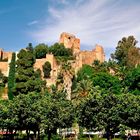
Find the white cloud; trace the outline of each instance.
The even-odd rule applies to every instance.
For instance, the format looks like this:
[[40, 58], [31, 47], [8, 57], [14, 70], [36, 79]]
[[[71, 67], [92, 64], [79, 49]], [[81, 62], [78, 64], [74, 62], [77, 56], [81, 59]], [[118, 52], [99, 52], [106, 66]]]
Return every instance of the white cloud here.
[[[91, 46], [90, 49], [92, 49], [93, 45], [97, 43], [103, 45], [106, 50], [113, 49], [116, 47], [118, 40], [119, 40], [124, 36], [134, 35], [138, 38], [136, 39], [140, 39], [140, 24], [139, 26], [140, 20], [139, 16], [140, 10], [140, 3], [135, 0], [133, 0], [133, 3], [128, 1], [117, 0], [99, 0], [101, 1], [93, 0], [77, 0], [76, 2], [74, 1], [68, 4], [67, 4], [62, 8], [52, 5], [48, 8], [49, 16], [49, 18], [47, 14], [47, 16], [45, 20], [48, 21], [38, 30], [31, 33], [32, 36], [39, 42], [55, 42], [59, 40], [59, 35], [63, 32], [68, 32], [74, 34], [79, 38], [81, 39], [81, 44], [88, 45], [86, 46]], [[68, 0], [60, 0], [63, 4], [68, 2]]]
[[30, 22], [26, 25], [30, 26], [38, 23], [38, 20], [34, 20]]

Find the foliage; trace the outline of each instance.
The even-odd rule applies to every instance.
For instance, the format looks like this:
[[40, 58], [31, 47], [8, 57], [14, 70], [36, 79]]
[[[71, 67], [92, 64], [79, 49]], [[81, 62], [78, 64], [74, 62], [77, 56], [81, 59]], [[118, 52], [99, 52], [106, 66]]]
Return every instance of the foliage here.
[[41, 67], [43, 67], [44, 77], [45, 78], [50, 78], [50, 73], [52, 69], [51, 70], [51, 66], [50, 62], [46, 61], [48, 62], [44, 62], [46, 63]]
[[18, 60], [16, 62], [16, 70], [15, 81], [15, 85], [13, 89], [14, 96], [15, 95], [22, 94], [26, 94], [30, 92], [37, 91], [35, 92], [40, 92], [42, 89], [45, 83], [41, 80], [41, 77], [36, 77], [37, 75], [35, 71], [34, 70], [33, 66], [35, 62], [34, 53], [33, 55], [33, 51], [30, 47], [30, 49], [23, 50], [25, 49], [20, 50], [20, 51], [17, 56], [18, 58]]
[[102, 103], [101, 112], [99, 114], [100, 118], [99, 116], [100, 120], [99, 118], [100, 123], [104, 128], [106, 132], [106, 136], [109, 137], [113, 135], [114, 133], [119, 132], [120, 129], [119, 128], [121, 123], [120, 114], [119, 110], [121, 109], [120, 107], [121, 103], [119, 97], [115, 95], [109, 93], [109, 94], [103, 96], [103, 98], [101, 102]]
[[60, 64], [64, 62], [67, 62], [69, 60], [73, 60], [74, 58], [73, 57], [72, 50], [68, 48], [65, 48], [63, 44], [56, 43], [50, 47], [49, 48], [49, 53], [52, 53], [55, 57], [56, 58], [58, 63]]
[[65, 48], [63, 44], [56, 43], [50, 47], [49, 48], [49, 52], [53, 54], [55, 55], [53, 56], [68, 56], [66, 57], [71, 56], [72, 56], [72, 52], [71, 49]]
[[69, 127], [73, 124], [74, 116], [73, 107], [70, 101], [66, 100], [64, 94], [62, 93], [56, 93], [55, 95], [51, 94], [43, 95], [35, 93], [30, 93], [26, 95], [22, 94], [16, 96], [13, 100], [9, 101], [1, 101], [0, 104], [0, 129], [10, 129], [11, 131], [15, 129], [16, 130], [26, 130], [27, 135], [29, 135], [29, 130], [33, 130], [35, 136], [37, 131], [38, 131], [38, 138], [39, 140], [39, 135], [41, 130], [45, 130], [49, 137], [51, 133], [52, 134], [55, 134], [57, 129], [58, 128], [62, 128]]
[[114, 59], [115, 58], [116, 59], [119, 65], [126, 66], [129, 68], [129, 67], [133, 67], [138, 64], [139, 64], [140, 55], [139, 52], [139, 48], [136, 47], [137, 42], [135, 38], [133, 37], [135, 36], [128, 36], [130, 37], [125, 38], [127, 37], [123, 37], [122, 40], [119, 41], [114, 54], [112, 55]]
[[138, 94], [137, 96], [130, 94], [126, 94], [121, 96], [121, 101], [122, 103], [120, 107], [121, 108], [120, 112], [120, 116], [122, 120], [122, 124], [124, 124], [126, 126], [130, 127], [132, 129], [139, 130], [140, 128], [140, 117], [139, 119], [140, 113], [140, 107], [139, 105], [140, 101], [140, 97]]
[[117, 78], [119, 77], [113, 76], [110, 74], [106, 72], [100, 72], [95, 74], [94, 74], [92, 79], [93, 85], [94, 86], [99, 86], [102, 91], [102, 93], [107, 93], [109, 91], [116, 94], [120, 94], [121, 90], [121, 83], [119, 79]]
[[14, 87], [15, 79], [15, 63], [16, 55], [14, 52], [12, 55], [12, 59], [11, 60], [9, 73], [8, 80], [8, 96], [10, 100], [13, 99], [12, 87], [13, 88]]
[[85, 100], [83, 103], [82, 101], [78, 109], [78, 122], [81, 127], [84, 127], [88, 129], [89, 130], [100, 130], [101, 127], [98, 120], [99, 120], [98, 116], [98, 112], [99, 113], [101, 109], [101, 104], [100, 106], [101, 100], [100, 95], [99, 95], [95, 93], [94, 95], [89, 98], [85, 99]]
[[72, 92], [72, 100], [77, 100], [77, 101], [82, 99], [83, 98], [87, 98], [85, 97], [92, 93], [94, 87], [93, 86], [91, 81], [89, 80], [84, 80], [84, 79], [76, 83], [75, 87]]
[[66, 99], [66, 94], [64, 97], [64, 93], [54, 93], [56, 94], [51, 94], [50, 98], [51, 98], [48, 103], [48, 108], [47, 110], [43, 110], [46, 112], [45, 121], [44, 123], [46, 128], [46, 132], [48, 133], [48, 138], [50, 134], [53, 133], [55, 134], [56, 133], [56, 129], [58, 128], [62, 128], [71, 127], [74, 120], [74, 115], [75, 115], [71, 101], [67, 100]]
[[119, 131], [119, 127], [121, 123], [120, 115], [119, 110], [121, 109], [119, 100], [120, 101], [118, 97], [112, 94], [109, 94], [102, 96], [100, 94], [96, 94], [96, 92], [94, 95], [89, 98], [84, 101], [86, 102], [81, 103], [81, 104], [79, 108], [79, 124], [83, 127], [87, 128], [89, 130], [105, 130], [107, 135], [105, 136], [109, 137], [115, 133]]
[[87, 65], [83, 65], [81, 69], [78, 71], [76, 81], [79, 81], [83, 79], [87, 80], [88, 79], [93, 75], [94, 71], [94, 70], [91, 66]]
[[43, 43], [42, 44], [38, 44], [34, 49], [34, 51], [36, 59], [45, 58], [47, 53], [48, 53], [49, 49], [48, 51], [48, 46]]
[[7, 82], [7, 77], [3, 75], [3, 74], [0, 69], [0, 87], [5, 87], [5, 85]]
[[109, 62], [106, 62], [106, 61], [102, 63], [101, 64], [99, 60], [95, 60], [92, 65], [92, 66], [94, 70], [94, 72], [107, 72], [109, 68], [110, 64], [109, 66]]
[[132, 93], [138, 95], [140, 95], [140, 66], [136, 67], [138, 68], [134, 68], [127, 73], [124, 80], [124, 87], [128, 87], [128, 90]]

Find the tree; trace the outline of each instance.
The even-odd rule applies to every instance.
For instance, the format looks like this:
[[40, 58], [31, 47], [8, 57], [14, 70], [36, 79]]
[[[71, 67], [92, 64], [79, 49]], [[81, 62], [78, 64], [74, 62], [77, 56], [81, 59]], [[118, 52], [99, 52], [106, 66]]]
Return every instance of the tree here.
[[24, 94], [20, 94], [11, 100], [3, 101], [0, 100], [0, 129], [7, 129], [7, 132], [12, 132], [13, 130], [18, 131], [26, 130], [27, 138], [29, 139], [30, 134], [30, 130], [34, 132], [34, 136], [35, 138], [40, 139], [40, 132], [43, 131], [48, 135], [48, 139], [50, 139], [52, 134], [56, 134], [56, 129], [61, 128], [71, 127], [74, 120], [75, 115], [72, 103], [66, 99], [65, 93], [61, 92], [53, 93], [46, 93], [45, 95], [38, 93], [33, 93], [33, 92], [26, 95]]
[[47, 53], [48, 53], [48, 46], [42, 43], [43, 44], [38, 44], [34, 49], [35, 55], [37, 59], [45, 58]]
[[71, 56], [72, 56], [72, 50], [67, 48], [65, 48], [63, 44], [56, 43], [50, 47], [49, 48], [49, 52], [53, 54], [55, 55], [53, 56], [68, 56], [66, 57]]
[[6, 130], [6, 134], [8, 134], [8, 132], [12, 133], [14, 129], [15, 129], [17, 125], [16, 120], [16, 116], [13, 116], [13, 112], [11, 111], [12, 101], [8, 100], [0, 100], [0, 128], [3, 132], [4, 131]]
[[106, 136], [108, 140], [112, 137], [114, 133], [119, 132], [119, 128], [121, 123], [120, 114], [119, 110], [122, 108], [120, 108], [120, 104], [121, 104], [119, 99], [116, 95], [110, 94], [109, 94], [102, 96], [99, 94], [94, 93], [93, 96], [90, 97], [85, 100], [84, 102], [80, 104], [79, 111], [79, 125], [88, 129], [88, 130], [92, 130], [96, 131], [103, 130], [103, 128], [106, 132]]
[[125, 77], [124, 82], [124, 87], [128, 87], [129, 92], [134, 93], [132, 94], [140, 95], [140, 66], [136, 67], [138, 68], [133, 68], [132, 70], [128, 71]]
[[125, 38], [127, 37], [123, 37], [122, 40], [119, 41], [114, 54], [113, 55], [113, 59], [114, 57], [117, 61], [119, 65], [127, 66], [128, 67], [132, 67], [140, 63], [139, 59], [140, 57], [139, 50], [140, 49], [136, 47], [137, 42], [135, 38], [133, 37], [135, 36], [128, 36], [130, 37]]
[[3, 86], [3, 80], [2, 80], [4, 75], [3, 74], [0, 69], [0, 87]]
[[101, 124], [100, 126], [99, 117], [99, 113], [101, 110], [101, 99], [102, 99], [100, 95], [101, 94], [95, 93], [91, 96], [88, 97], [90, 98], [87, 98], [82, 102], [79, 104], [78, 111], [78, 122], [80, 127], [88, 128], [86, 129], [91, 131], [92, 130], [94, 131], [103, 129], [102, 128]]
[[110, 140], [113, 135], [114, 134], [118, 132], [119, 132], [120, 128], [121, 121], [120, 114], [121, 107], [119, 106], [123, 103], [121, 102], [120, 101], [119, 96], [117, 96], [111, 93], [110, 93], [108, 94], [107, 94], [102, 97], [101, 104], [101, 109], [98, 115], [99, 115], [99, 120], [98, 120], [100, 124], [101, 125], [102, 125], [106, 132], [106, 136], [108, 140]]
[[46, 97], [47, 99], [44, 98], [42, 101], [44, 108], [43, 113], [44, 111], [45, 117], [43, 122], [45, 130], [45, 131], [48, 135], [48, 140], [50, 140], [52, 134], [56, 134], [56, 130], [59, 128], [64, 128], [71, 127], [73, 122], [74, 122], [74, 117], [75, 115], [71, 101], [67, 100], [66, 97], [65, 93], [61, 92], [53, 94], [51, 94], [47, 95]]
[[7, 82], [7, 77], [3, 75], [3, 74], [0, 69], [0, 87], [5, 87], [5, 85]]
[[136, 96], [128, 93], [123, 95], [122, 94], [121, 99], [120, 97], [122, 103], [120, 107], [121, 108], [120, 112], [120, 116], [122, 120], [122, 124], [131, 128], [132, 129], [139, 130], [140, 128], [140, 105], [139, 107], [140, 100], [140, 96], [138, 95]]
[[16, 55], [14, 52], [12, 55], [12, 59], [11, 60], [9, 73], [8, 80], [8, 96], [10, 100], [13, 99], [12, 87], [13, 89], [15, 82], [15, 63]]
[[43, 117], [42, 110], [43, 109], [40, 102], [41, 102], [42, 98], [43, 98], [41, 94], [33, 93], [26, 94], [28, 95], [21, 94], [14, 98], [11, 106], [12, 116], [14, 119], [16, 116], [16, 122], [15, 129], [20, 130], [26, 130], [27, 136], [29, 140], [30, 131], [31, 129], [34, 133], [34, 134], [36, 138], [36, 132], [38, 132], [38, 140], [40, 136], [41, 124], [41, 122]]
[[80, 81], [84, 79], [85, 80], [89, 80], [92, 76], [95, 71], [94, 70], [91, 66], [87, 65], [83, 65], [81, 69], [77, 72], [76, 81]]
[[35, 77], [37, 76], [35, 71], [34, 70], [33, 66], [35, 62], [35, 58], [32, 50], [26, 49], [27, 50], [23, 49], [18, 53], [18, 56], [17, 54], [18, 60], [16, 62], [16, 70], [15, 81], [15, 85], [13, 89], [13, 91], [14, 95], [23, 94], [27, 94], [27, 93], [35, 91], [36, 92], [40, 92], [42, 89], [44, 85], [44, 83], [41, 79], [41, 77]]
[[51, 70], [51, 66], [50, 62], [46, 61], [48, 62], [44, 62], [46, 63], [41, 67], [43, 67], [44, 77], [45, 78], [50, 78], [50, 73], [52, 69]]
[[128, 55], [127, 66], [130, 68], [137, 67], [138, 64], [139, 66], [140, 62], [140, 55], [139, 51], [140, 53], [140, 48], [132, 47], [134, 48], [130, 48], [128, 51]]
[[111, 92], [115, 94], [120, 94], [121, 90], [121, 82], [118, 78], [118, 77], [112, 75], [106, 72], [98, 72], [100, 73], [95, 73], [93, 76], [92, 80], [93, 84], [93, 86], [99, 86], [102, 91], [102, 93], [106, 93]]
[[57, 86], [59, 90], [64, 90], [65, 91], [67, 95], [66, 98], [69, 100], [71, 100], [71, 93], [72, 85], [72, 81], [74, 74], [74, 69], [72, 67], [70, 62], [66, 62], [64, 63], [61, 64], [60, 74], [59, 72], [59, 77], [57, 77], [61, 79], [57, 79]]
[[92, 82], [89, 80], [84, 80], [84, 79], [76, 83], [75, 88], [74, 90], [73, 88], [72, 95], [72, 100], [81, 100], [83, 98], [87, 98], [85, 97], [92, 93], [93, 87], [94, 89]]

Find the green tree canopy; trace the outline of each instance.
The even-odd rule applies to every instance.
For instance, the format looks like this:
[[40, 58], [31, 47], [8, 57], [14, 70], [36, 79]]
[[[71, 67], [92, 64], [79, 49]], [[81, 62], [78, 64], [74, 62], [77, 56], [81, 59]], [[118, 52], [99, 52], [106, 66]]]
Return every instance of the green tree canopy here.
[[56, 43], [50, 47], [49, 48], [49, 52], [53, 54], [55, 55], [53, 56], [68, 56], [66, 57], [71, 56], [72, 56], [72, 50], [67, 48], [65, 48], [63, 44]]
[[15, 81], [15, 85], [13, 89], [14, 96], [15, 95], [22, 94], [26, 94], [30, 92], [37, 91], [35, 92], [40, 92], [42, 89], [44, 84], [45, 84], [41, 79], [40, 77], [36, 77], [37, 75], [35, 71], [34, 70], [33, 66], [35, 62], [35, 58], [32, 50], [26, 49], [27, 50], [23, 49], [18, 53], [17, 58], [18, 56], [18, 58], [16, 62], [16, 70]]
[[121, 82], [118, 77], [112, 75], [106, 72], [98, 72], [100, 73], [95, 73], [93, 76], [92, 80], [93, 84], [93, 86], [99, 86], [103, 94], [104, 93], [108, 93], [108, 90], [110, 93], [110, 91], [115, 94], [120, 94], [121, 90]]
[[38, 44], [34, 49], [35, 56], [37, 59], [44, 58], [45, 58], [47, 53], [48, 53], [49, 49], [48, 51], [48, 46], [46, 44], [42, 43], [43, 44]]
[[122, 119], [122, 124], [127, 126], [132, 129], [139, 130], [140, 128], [140, 105], [139, 107], [140, 100], [140, 96], [138, 95], [136, 96], [132, 94], [125, 94], [121, 96], [120, 101], [121, 102], [120, 111], [119, 110], [120, 114], [120, 118]]
[[131, 70], [127, 72], [127, 73], [124, 80], [124, 87], [128, 87], [129, 92], [134, 93], [132, 94], [140, 95], [140, 66], [138, 66], [138, 67]]
[[123, 37], [122, 40], [119, 41], [114, 54], [112, 55], [114, 59], [115, 58], [117, 60], [118, 64], [125, 66], [130, 67], [130, 68], [135, 66], [140, 63], [139, 58], [140, 60], [140, 56], [139, 51], [140, 49], [136, 47], [137, 42], [135, 38], [133, 37], [135, 36], [130, 36], [128, 37]]
[[52, 69], [51, 70], [51, 66], [50, 62], [46, 61], [44, 65], [43, 64], [42, 68], [43, 66], [44, 78], [50, 78], [50, 73]]
[[9, 73], [8, 80], [8, 95], [9, 99], [13, 99], [12, 87], [13, 89], [15, 82], [15, 63], [16, 59], [15, 61], [16, 57], [16, 55], [14, 52], [12, 55], [12, 59], [11, 60]]
[[103, 130], [103, 128], [106, 132], [106, 135], [107, 139], [111, 139], [110, 138], [114, 133], [119, 132], [119, 128], [121, 123], [121, 120], [119, 110], [121, 109], [120, 106], [121, 103], [118, 101], [120, 101], [118, 97], [116, 95], [110, 94], [109, 94], [102, 96], [100, 94], [96, 94], [97, 93], [93, 94], [90, 98], [87, 98], [84, 102], [80, 104], [79, 111], [79, 124], [83, 127], [87, 128], [89, 130], [94, 130], [94, 131], [98, 130]]

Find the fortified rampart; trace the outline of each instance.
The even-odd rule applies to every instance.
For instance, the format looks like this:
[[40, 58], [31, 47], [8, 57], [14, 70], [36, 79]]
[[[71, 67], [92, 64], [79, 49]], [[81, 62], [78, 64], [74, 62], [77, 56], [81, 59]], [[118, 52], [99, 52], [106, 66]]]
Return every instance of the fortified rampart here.
[[34, 68], [35, 70], [40, 69], [41, 71], [41, 76], [44, 80], [43, 76], [44, 78], [43, 68], [43, 64], [44, 66], [45, 62], [48, 62], [46, 61], [50, 62], [51, 66], [51, 70], [52, 69], [50, 74], [50, 78], [48, 78], [46, 79], [47, 83], [47, 85], [51, 85], [55, 83], [56, 81], [57, 76], [58, 72], [58, 66], [55, 58], [53, 54], [46, 54], [46, 58], [38, 59], [36, 59], [36, 61], [34, 65]]
[[97, 45], [94, 47], [96, 48], [91, 51], [81, 51], [80, 48], [80, 39], [76, 38], [74, 35], [67, 33], [63, 32], [60, 36], [60, 38], [59, 43], [63, 43], [66, 48], [71, 48], [73, 52], [73, 53], [76, 57], [77, 55], [83, 59], [76, 60], [79, 61], [83, 61], [78, 63], [82, 63], [82, 65], [84, 64], [93, 65], [91, 64], [95, 61], [93, 60], [99, 60], [100, 62], [104, 62], [105, 60], [105, 56], [103, 48], [101, 45]]
[[63, 32], [60, 36], [60, 38], [59, 43], [63, 43], [66, 48], [68, 48], [72, 49], [74, 53], [76, 53], [80, 52], [80, 39], [76, 38], [74, 35], [67, 33]]
[[4, 52], [3, 49], [0, 49], [0, 69], [2, 73], [6, 76], [8, 76], [9, 70], [9, 64], [11, 61], [12, 56], [12, 52]]

